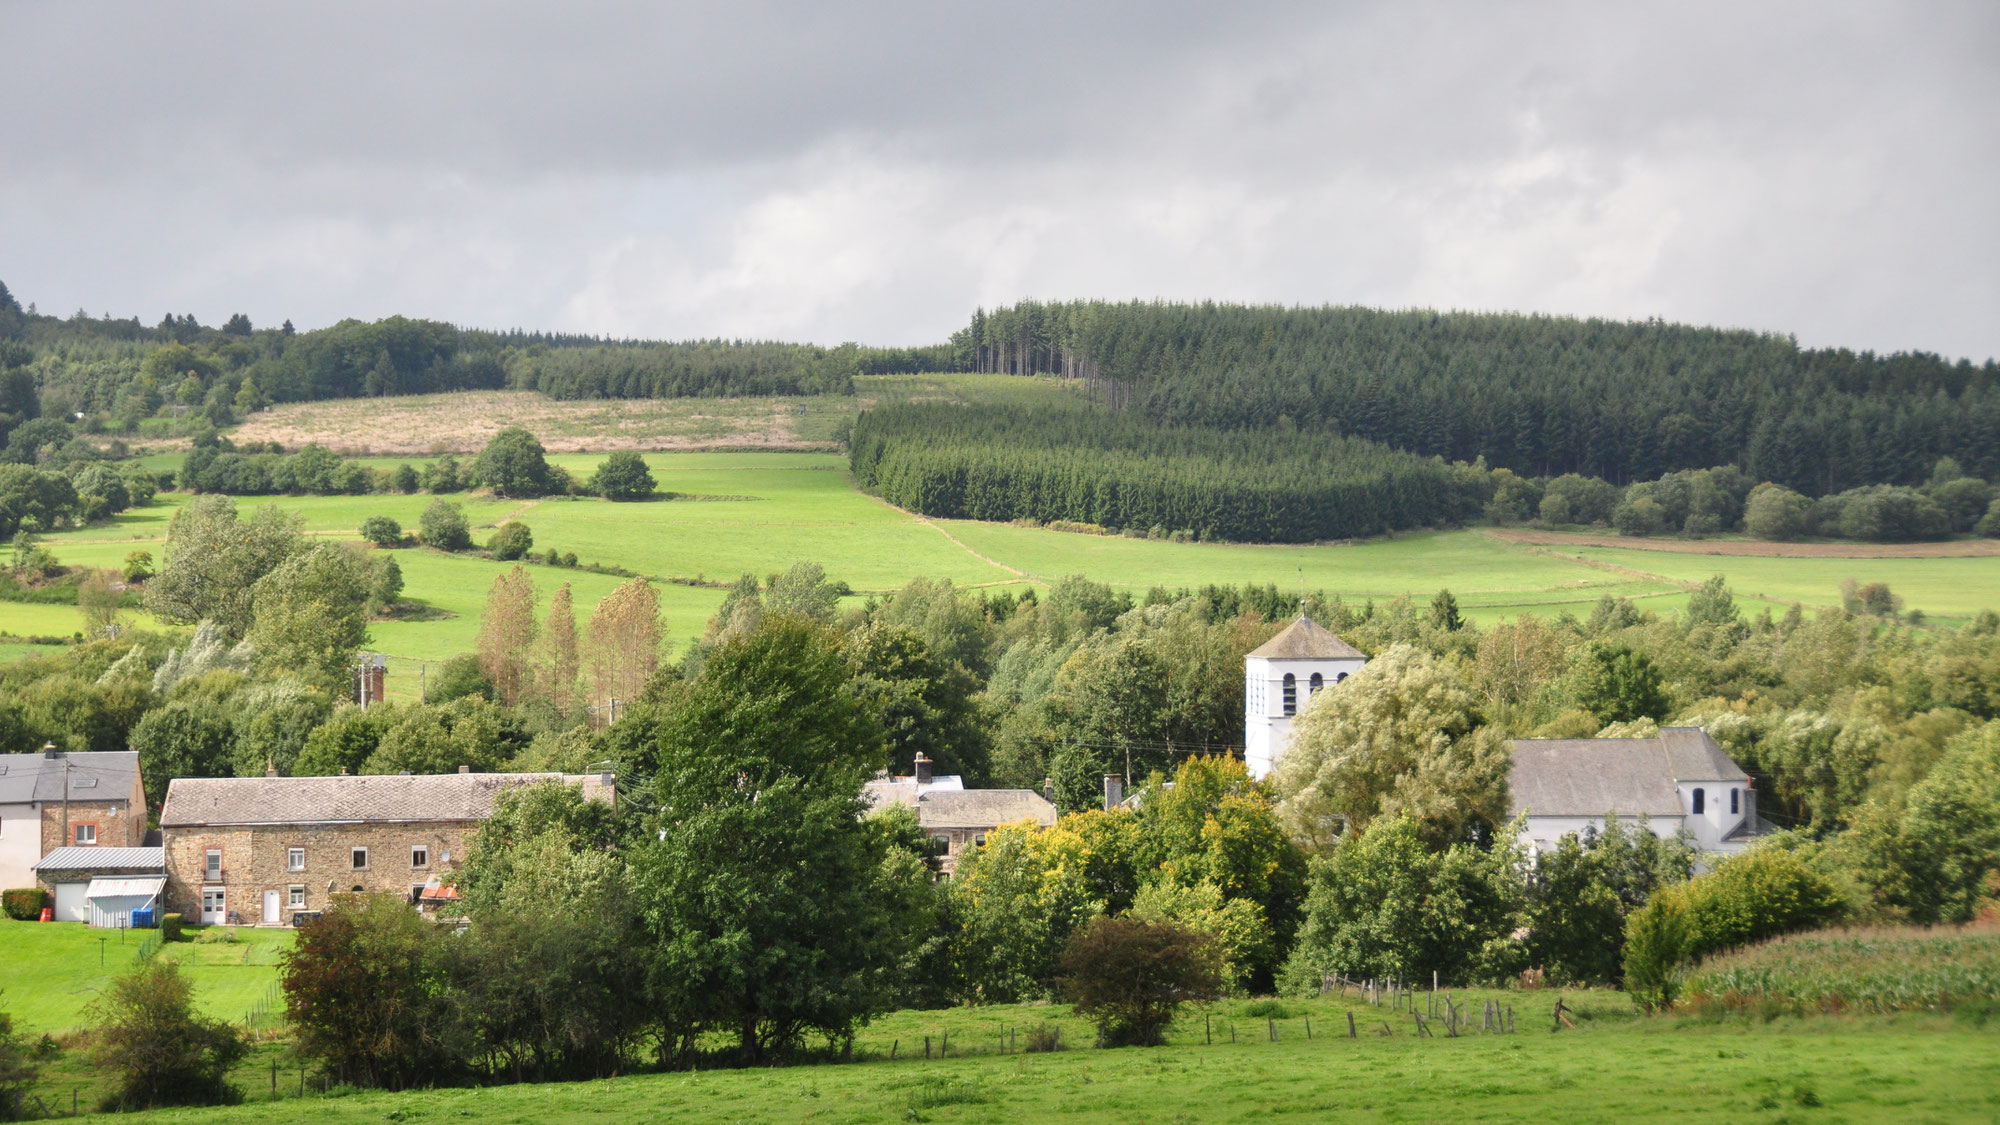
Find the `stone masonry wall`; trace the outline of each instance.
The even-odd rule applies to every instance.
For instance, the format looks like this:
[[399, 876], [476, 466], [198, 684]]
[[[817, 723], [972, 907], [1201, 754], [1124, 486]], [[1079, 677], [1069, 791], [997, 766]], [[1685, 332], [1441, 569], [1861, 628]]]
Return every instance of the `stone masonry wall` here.
[[[225, 891], [225, 910], [236, 912], [242, 924], [260, 924], [265, 890], [280, 892], [280, 922], [288, 925], [295, 911], [324, 911], [331, 906], [331, 895], [360, 891], [408, 897], [412, 889], [459, 866], [477, 822], [435, 821], [354, 825], [309, 825], [242, 828], [173, 828], [164, 832], [168, 909], [182, 913], [191, 924], [199, 920], [202, 888], [220, 885]], [[209, 848], [221, 848], [223, 876], [220, 884], [205, 883], [205, 854]], [[305, 848], [304, 870], [291, 870], [288, 865], [289, 848]], [[352, 867], [352, 848], [368, 848], [366, 869]], [[426, 849], [426, 864], [412, 867], [411, 847], [419, 845]], [[293, 904], [292, 887], [303, 887], [303, 904]]]
[[[73, 799], [68, 802], [68, 821], [72, 828], [79, 823], [94, 823], [98, 825], [97, 847], [142, 847], [147, 829], [147, 818], [141, 805], [138, 814], [133, 816], [124, 800], [82, 801]], [[60, 800], [43, 803], [41, 811], [42, 854], [73, 843], [64, 833], [64, 806]]]

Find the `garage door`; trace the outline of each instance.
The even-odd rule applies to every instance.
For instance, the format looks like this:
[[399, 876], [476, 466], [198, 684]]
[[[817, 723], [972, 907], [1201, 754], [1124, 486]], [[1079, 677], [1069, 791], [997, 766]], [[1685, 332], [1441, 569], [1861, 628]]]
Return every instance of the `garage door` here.
[[57, 921], [89, 922], [87, 890], [90, 885], [86, 882], [56, 884], [54, 916]]

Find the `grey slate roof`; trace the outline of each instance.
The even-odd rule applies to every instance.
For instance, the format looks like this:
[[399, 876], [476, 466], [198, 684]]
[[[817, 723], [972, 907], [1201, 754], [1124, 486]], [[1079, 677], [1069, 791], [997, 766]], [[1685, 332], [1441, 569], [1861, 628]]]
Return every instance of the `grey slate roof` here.
[[1032, 818], [1044, 827], [1055, 824], [1055, 809], [1040, 793], [1026, 789], [929, 789], [913, 793], [913, 787], [877, 783], [865, 788], [864, 795], [875, 811], [898, 804], [915, 809], [924, 828], [988, 828]]
[[150, 870], [159, 871], [164, 869], [164, 847], [127, 847], [67, 846], [53, 850], [32, 866], [39, 871], [100, 870]]
[[1677, 783], [1684, 781], [1749, 782], [1747, 776], [1700, 728], [1664, 728], [1655, 739], [1525, 739], [1512, 742], [1513, 762], [1510, 777], [1511, 813], [1538, 816], [1597, 816], [1612, 810], [1625, 815], [1678, 816], [1683, 814]]
[[130, 800], [139, 766], [137, 753], [130, 751], [68, 753], [52, 760], [39, 753], [0, 754], [0, 804], [57, 801], [63, 800], [64, 766], [67, 762], [71, 799], [98, 801]]
[[170, 782], [160, 821], [162, 828], [226, 825], [349, 823], [371, 821], [478, 821], [489, 816], [499, 793], [514, 786], [566, 779], [561, 773], [468, 774], [434, 775], [353, 775], [287, 778], [260, 777], [215, 779], [177, 778]]
[[1301, 616], [1272, 638], [1246, 655], [1252, 658], [1281, 659], [1365, 659], [1365, 655], [1310, 618]]

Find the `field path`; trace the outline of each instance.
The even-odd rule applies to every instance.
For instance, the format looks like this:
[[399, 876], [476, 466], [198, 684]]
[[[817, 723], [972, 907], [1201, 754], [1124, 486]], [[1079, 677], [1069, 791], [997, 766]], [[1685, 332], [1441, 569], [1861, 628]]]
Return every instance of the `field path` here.
[[[1564, 553], [1522, 536], [1545, 533], [1509, 533], [1500, 529], [1483, 529], [1482, 534], [1508, 548], [1545, 555], [1624, 577], [1668, 585], [1690, 592], [1700, 589], [1701, 583], [1684, 580], [1577, 554]], [[1775, 605], [1789, 607], [1793, 602], [1755, 592], [1731, 589], [1738, 598], [1749, 598]], [[1600, 545], [1592, 543], [1574, 543], [1564, 538], [1559, 546]], [[1598, 537], [1575, 536], [1579, 541]]]
[[1703, 555], [1778, 558], [1951, 558], [2000, 556], [2000, 540], [1988, 539], [1916, 543], [1787, 543], [1739, 540], [1682, 540], [1516, 529], [1488, 529], [1485, 534], [1507, 542], [1532, 546], [1593, 547]]

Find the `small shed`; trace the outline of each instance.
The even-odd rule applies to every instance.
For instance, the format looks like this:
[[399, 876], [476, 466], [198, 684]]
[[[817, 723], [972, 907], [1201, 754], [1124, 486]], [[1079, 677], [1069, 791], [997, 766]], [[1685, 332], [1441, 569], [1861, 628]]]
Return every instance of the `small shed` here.
[[151, 876], [121, 877], [100, 877], [90, 880], [85, 894], [88, 904], [90, 926], [100, 928], [129, 928], [132, 924], [132, 915], [135, 910], [156, 908], [166, 881], [164, 874]]
[[129, 927], [131, 910], [156, 905], [165, 879], [164, 847], [118, 847], [72, 846], [54, 849], [35, 865], [36, 878], [54, 894], [54, 920], [85, 923], [102, 927]]

